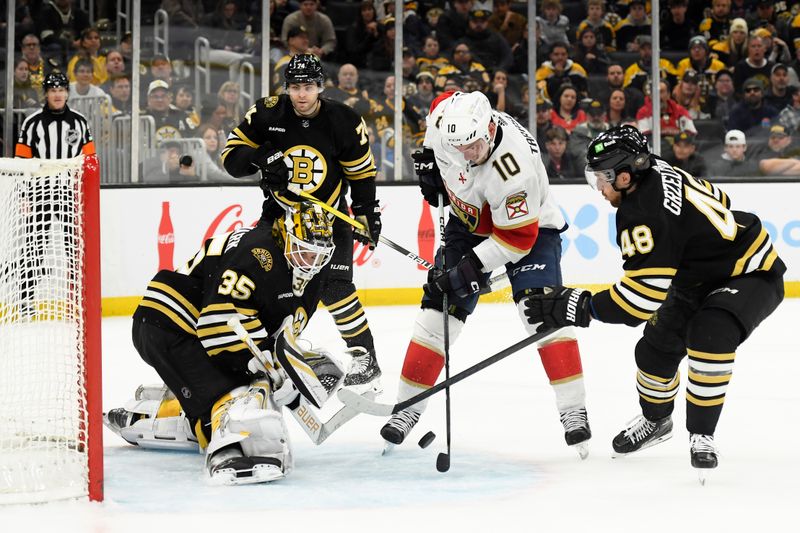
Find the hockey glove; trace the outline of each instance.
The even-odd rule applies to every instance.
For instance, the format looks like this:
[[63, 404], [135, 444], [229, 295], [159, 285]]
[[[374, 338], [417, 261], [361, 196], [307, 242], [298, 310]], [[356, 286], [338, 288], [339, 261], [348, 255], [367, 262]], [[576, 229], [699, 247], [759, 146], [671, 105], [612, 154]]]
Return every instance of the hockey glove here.
[[551, 292], [531, 295], [524, 300], [525, 307], [524, 312], [529, 324], [536, 326], [543, 325], [549, 329], [555, 329], [571, 325], [588, 328], [591, 318], [590, 304], [591, 300], [591, 293], [587, 290], [559, 286], [553, 288]]
[[417, 151], [412, 154], [412, 158], [414, 161], [414, 169], [419, 181], [419, 185], [423, 196], [428, 203], [434, 207], [438, 207], [438, 195], [442, 194], [444, 205], [449, 205], [449, 199], [439, 170], [435, 159], [433, 150], [429, 148], [423, 148], [423, 151]]
[[288, 188], [290, 178], [288, 169], [283, 160], [284, 155], [282, 151], [275, 148], [268, 142], [256, 148], [252, 159], [252, 163], [261, 170], [261, 177], [260, 186], [266, 197], [270, 191], [274, 194], [286, 195]]
[[456, 266], [444, 272], [439, 269], [429, 270], [429, 279], [423, 289], [428, 296], [436, 300], [440, 300], [444, 293], [453, 294], [459, 297], [464, 298], [479, 292], [485, 285], [481, 262], [471, 250], [460, 260]]
[[369, 246], [370, 251], [377, 246], [382, 228], [381, 217], [381, 212], [378, 200], [361, 204], [353, 204], [351, 207], [355, 219], [363, 225], [365, 230], [354, 229], [354, 238], [360, 242]]

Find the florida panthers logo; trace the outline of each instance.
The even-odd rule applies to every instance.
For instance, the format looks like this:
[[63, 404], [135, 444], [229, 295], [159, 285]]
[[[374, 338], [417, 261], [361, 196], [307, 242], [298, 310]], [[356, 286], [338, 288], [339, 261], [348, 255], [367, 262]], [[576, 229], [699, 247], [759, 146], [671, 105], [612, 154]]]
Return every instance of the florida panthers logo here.
[[306, 192], [311, 192], [317, 189], [324, 180], [327, 174], [327, 164], [325, 159], [319, 151], [312, 147], [307, 145], [297, 145], [284, 151], [284, 161], [290, 169], [291, 183], [296, 185]]

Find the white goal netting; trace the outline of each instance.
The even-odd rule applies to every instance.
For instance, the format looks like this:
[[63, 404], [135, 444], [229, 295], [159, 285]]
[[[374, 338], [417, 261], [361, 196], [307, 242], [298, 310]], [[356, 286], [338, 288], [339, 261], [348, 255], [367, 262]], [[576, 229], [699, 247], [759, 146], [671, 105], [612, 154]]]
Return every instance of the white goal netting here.
[[87, 495], [89, 480], [87, 431], [88, 427], [85, 354], [84, 275], [85, 251], [82, 178], [83, 156], [72, 160], [45, 161], [39, 160], [0, 159], [0, 503], [34, 502]]

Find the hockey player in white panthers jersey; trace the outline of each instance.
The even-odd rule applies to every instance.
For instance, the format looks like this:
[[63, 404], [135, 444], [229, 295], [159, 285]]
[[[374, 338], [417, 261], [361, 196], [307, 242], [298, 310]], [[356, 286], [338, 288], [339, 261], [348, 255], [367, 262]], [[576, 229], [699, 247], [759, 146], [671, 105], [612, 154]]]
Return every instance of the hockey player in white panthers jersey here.
[[[524, 296], [548, 291], [562, 284], [560, 233], [566, 229], [566, 224], [550, 192], [546, 173], [536, 141], [522, 126], [507, 114], [492, 111], [487, 98], [482, 93], [444, 93], [432, 103], [423, 151], [414, 154], [415, 166], [423, 196], [436, 207], [440, 196], [452, 211], [445, 230], [445, 248], [437, 253], [436, 264], [441, 267], [444, 252], [446, 270], [437, 268], [430, 271], [421, 306], [407, 350], [399, 386], [398, 401], [402, 401], [434, 385], [444, 365], [443, 293], [448, 295], [449, 341], [455, 343], [467, 318], [476, 306], [480, 289], [485, 286], [493, 270], [505, 265], [517, 307]], [[587, 454], [586, 442], [591, 436], [585, 405], [585, 394], [580, 355], [573, 328], [565, 328], [538, 347], [540, 357], [554, 390], [567, 444], [577, 448], [583, 459]], [[391, 445], [400, 444], [418, 421], [425, 407], [424, 401], [394, 415], [381, 430], [382, 437]], [[529, 333], [536, 332], [520, 315]]]

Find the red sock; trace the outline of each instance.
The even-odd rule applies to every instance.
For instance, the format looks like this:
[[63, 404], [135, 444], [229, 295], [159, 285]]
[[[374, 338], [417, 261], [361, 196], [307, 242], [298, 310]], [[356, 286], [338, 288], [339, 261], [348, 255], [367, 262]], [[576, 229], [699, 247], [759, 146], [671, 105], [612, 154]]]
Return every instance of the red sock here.
[[429, 387], [434, 385], [444, 365], [444, 358], [438, 353], [427, 347], [416, 343], [413, 339], [409, 344], [403, 366], [401, 375], [404, 380], [424, 386]]
[[582, 365], [577, 341], [573, 339], [553, 343], [539, 348], [539, 352], [543, 366], [547, 374], [551, 384], [572, 380], [582, 375]]

